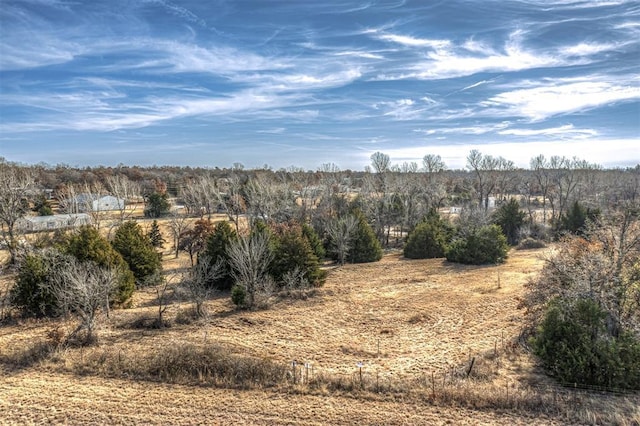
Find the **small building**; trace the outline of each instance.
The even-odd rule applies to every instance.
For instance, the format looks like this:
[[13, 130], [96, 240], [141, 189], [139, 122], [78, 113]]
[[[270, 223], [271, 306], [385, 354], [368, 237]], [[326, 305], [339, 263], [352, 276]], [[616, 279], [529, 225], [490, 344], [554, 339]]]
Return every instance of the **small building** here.
[[92, 219], [90, 215], [85, 213], [80, 213], [78, 214], [62, 214], [46, 216], [29, 216], [21, 218], [16, 222], [16, 227], [24, 232], [55, 231], [54, 230], [76, 227], [84, 225], [88, 225], [92, 223]]
[[121, 210], [125, 207], [125, 200], [109, 195], [101, 196], [96, 194], [82, 193], [72, 198], [68, 203], [67, 211], [74, 212], [104, 211]]
[[103, 211], [122, 210], [125, 205], [125, 200], [110, 195], [106, 195], [96, 199], [92, 201], [92, 211]]

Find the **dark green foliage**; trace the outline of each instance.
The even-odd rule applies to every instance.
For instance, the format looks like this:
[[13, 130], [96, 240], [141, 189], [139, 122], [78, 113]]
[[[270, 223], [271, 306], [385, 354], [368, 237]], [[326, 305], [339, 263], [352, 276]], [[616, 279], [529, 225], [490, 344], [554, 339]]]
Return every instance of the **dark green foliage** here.
[[119, 226], [115, 233], [112, 243], [113, 248], [118, 252], [127, 263], [135, 278], [139, 285], [150, 284], [156, 284], [148, 282], [150, 278], [155, 276], [160, 272], [162, 267], [160, 257], [156, 252], [148, 236], [144, 234], [142, 229], [135, 221], [128, 221]]
[[270, 274], [278, 284], [282, 284], [284, 275], [288, 272], [297, 269], [303, 273], [307, 281], [312, 285], [318, 286], [323, 284], [326, 274], [320, 269], [318, 259], [311, 247], [308, 240], [303, 235], [302, 227], [296, 224], [280, 224], [275, 227], [274, 232], [274, 249], [273, 247], [274, 258], [269, 269]]
[[506, 259], [509, 247], [500, 227], [496, 225], [484, 225], [469, 232], [465, 235], [458, 235], [452, 242], [446, 251], [445, 255], [448, 261], [466, 264], [473, 264], [477, 265], [502, 263]]
[[87, 225], [79, 228], [78, 232], [67, 236], [60, 246], [62, 252], [74, 256], [81, 262], [92, 261], [102, 267], [114, 267], [120, 269], [120, 276], [117, 288], [113, 296], [113, 301], [117, 304], [124, 304], [131, 296], [135, 289], [135, 277], [129, 268], [127, 263], [123, 258], [104, 237], [102, 237], [96, 229]]
[[519, 241], [519, 232], [521, 228], [525, 223], [526, 213], [520, 210], [519, 203], [513, 197], [508, 202], [500, 207], [494, 214], [493, 220], [495, 224], [499, 225], [507, 239], [508, 244], [513, 245], [517, 245]]
[[34, 206], [32, 210], [38, 213], [39, 216], [50, 216], [54, 214], [49, 201], [44, 195], [40, 195], [34, 202]]
[[57, 307], [57, 303], [55, 297], [48, 288], [48, 284], [57, 265], [62, 256], [54, 251], [48, 252], [33, 252], [27, 255], [21, 262], [18, 269], [18, 274], [14, 285], [11, 291], [11, 300], [12, 304], [21, 310], [24, 315], [40, 317], [56, 315]]
[[310, 224], [304, 223], [302, 226], [302, 233], [309, 243], [313, 251], [316, 256], [320, 261], [325, 258], [326, 252], [322, 240], [319, 236], [315, 230]]
[[158, 218], [164, 216], [168, 214], [170, 209], [170, 204], [167, 198], [166, 193], [154, 192], [148, 196], [146, 200], [146, 204], [144, 212], [145, 217], [154, 218]]
[[235, 306], [242, 307], [245, 305], [246, 297], [246, 291], [244, 287], [240, 285], [235, 285], [232, 287], [231, 294], [231, 299]]
[[382, 258], [383, 253], [381, 245], [363, 213], [357, 210], [353, 213], [356, 218], [358, 223], [351, 243], [351, 247], [347, 255], [347, 261], [351, 263], [364, 263], [377, 261]]
[[210, 265], [214, 265], [218, 262], [222, 262], [222, 275], [212, 282], [207, 284], [219, 290], [229, 290], [233, 284], [233, 278], [231, 272], [231, 268], [227, 252], [228, 247], [237, 239], [237, 235], [235, 231], [227, 221], [217, 222], [212, 233], [207, 240], [206, 247], [202, 255], [212, 260]]
[[167, 241], [163, 237], [158, 224], [157, 220], [153, 220], [151, 227], [147, 235], [151, 243], [154, 248], [163, 248], [164, 244]]
[[560, 232], [567, 232], [578, 235], [583, 235], [588, 222], [595, 222], [600, 215], [600, 210], [596, 209], [586, 208], [576, 201], [571, 206], [571, 208], [560, 219], [558, 230]]
[[452, 228], [445, 220], [441, 219], [436, 211], [432, 210], [424, 221], [420, 222], [408, 236], [407, 243], [404, 248], [404, 256], [408, 258], [417, 259], [444, 257], [446, 248], [452, 236]]
[[600, 386], [614, 388], [640, 389], [640, 342], [631, 333], [623, 333], [616, 337], [609, 335], [606, 328], [607, 313], [600, 308], [596, 302], [590, 299], [580, 299], [575, 302], [566, 302], [562, 304], [557, 300], [551, 304], [533, 342], [534, 349], [548, 371], [563, 383]]

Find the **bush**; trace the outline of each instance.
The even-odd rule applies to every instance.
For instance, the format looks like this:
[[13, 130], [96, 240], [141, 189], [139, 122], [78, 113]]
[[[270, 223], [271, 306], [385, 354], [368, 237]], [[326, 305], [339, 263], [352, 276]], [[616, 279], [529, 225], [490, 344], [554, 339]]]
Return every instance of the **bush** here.
[[599, 209], [586, 208], [577, 201], [575, 201], [567, 212], [560, 219], [558, 229], [559, 232], [566, 232], [577, 235], [583, 235], [587, 225], [590, 222], [594, 222], [599, 218], [600, 214]]
[[119, 253], [129, 266], [136, 280], [140, 284], [157, 284], [155, 283], [149, 283], [149, 279], [158, 275], [162, 268], [160, 257], [154, 248], [148, 236], [144, 234], [143, 230], [136, 222], [128, 221], [123, 224], [116, 230], [112, 244], [113, 248]]
[[235, 285], [232, 287], [231, 294], [231, 299], [235, 306], [241, 307], [245, 306], [246, 300], [246, 291], [244, 287], [240, 285]]
[[536, 249], [543, 248], [547, 247], [544, 241], [532, 238], [526, 238], [521, 241], [517, 247], [517, 250]]
[[466, 235], [458, 235], [447, 249], [445, 254], [448, 261], [466, 264], [472, 264], [477, 265], [502, 263], [506, 259], [509, 247], [505, 236], [503, 235], [500, 227], [496, 225], [484, 225], [470, 232]]
[[237, 239], [237, 235], [235, 231], [228, 222], [223, 221], [216, 224], [212, 234], [207, 238], [206, 247], [202, 255], [212, 260], [210, 265], [214, 265], [218, 262], [222, 262], [222, 270], [220, 276], [212, 280], [208, 285], [219, 290], [230, 290], [233, 284], [233, 280], [231, 268], [228, 257], [227, 250], [231, 243]]
[[383, 253], [381, 245], [363, 213], [357, 210], [353, 213], [357, 220], [357, 225], [351, 242], [351, 246], [347, 255], [347, 261], [353, 263], [361, 263], [374, 262], [380, 260], [382, 257]]
[[308, 240], [304, 237], [302, 229], [299, 225], [294, 224], [282, 225], [274, 227], [274, 257], [269, 269], [270, 275], [275, 279], [277, 284], [282, 288], [284, 275], [291, 271], [296, 270], [300, 271], [311, 285], [319, 286], [323, 283], [326, 277], [325, 272], [320, 269], [318, 259], [311, 247]]
[[451, 236], [452, 231], [448, 223], [440, 218], [437, 212], [432, 211], [425, 220], [417, 225], [409, 235], [404, 250], [404, 257], [414, 259], [435, 258], [444, 257], [446, 248]]
[[517, 245], [519, 238], [519, 234], [520, 228], [524, 225], [526, 216], [525, 212], [521, 211], [519, 204], [514, 198], [511, 198], [508, 203], [501, 206], [494, 214], [493, 221], [501, 228], [503, 233], [507, 237], [507, 242], [511, 245]]
[[104, 237], [102, 237], [96, 229], [87, 225], [79, 228], [77, 232], [66, 236], [60, 245], [61, 251], [66, 254], [70, 254], [80, 261], [83, 262], [91, 261], [102, 267], [116, 267], [119, 271], [118, 285], [113, 296], [113, 301], [117, 304], [123, 304], [129, 300], [135, 289], [135, 277], [129, 268], [127, 263], [123, 258]]
[[27, 255], [19, 264], [17, 277], [14, 286], [12, 287], [10, 296], [12, 305], [20, 309], [24, 315], [40, 317], [47, 316], [53, 316], [57, 311], [57, 304], [56, 299], [48, 285], [57, 264], [57, 259], [61, 258], [60, 254], [54, 251], [46, 252], [34, 252]]
[[540, 357], [545, 367], [550, 373], [563, 383], [599, 386], [610, 388], [640, 389], [640, 341], [630, 333], [624, 332], [617, 337], [610, 335], [607, 331], [606, 321], [608, 314], [592, 299], [579, 299], [578, 301], [561, 303], [557, 300], [551, 304], [535, 337], [532, 341], [536, 355]]
[[309, 243], [314, 253], [320, 262], [325, 258], [326, 252], [322, 240], [319, 236], [315, 230], [310, 224], [304, 223], [302, 226], [302, 233]]

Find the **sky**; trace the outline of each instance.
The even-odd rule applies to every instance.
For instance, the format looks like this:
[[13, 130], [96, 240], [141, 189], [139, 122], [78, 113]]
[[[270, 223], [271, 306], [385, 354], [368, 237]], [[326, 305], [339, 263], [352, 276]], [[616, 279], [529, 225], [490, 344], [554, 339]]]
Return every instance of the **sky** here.
[[241, 162], [246, 168], [294, 166], [314, 170], [324, 163], [334, 163], [342, 169], [363, 170], [376, 150], [389, 155], [393, 163], [418, 162], [427, 154], [440, 155], [449, 168], [463, 168], [470, 149], [512, 160], [518, 167], [527, 167], [531, 158], [540, 154], [574, 156], [611, 168], [640, 164], [640, 1], [617, 0], [369, 0], [235, 0], [0, 0], [0, 155], [10, 161], [85, 166], [126, 164], [225, 167]]

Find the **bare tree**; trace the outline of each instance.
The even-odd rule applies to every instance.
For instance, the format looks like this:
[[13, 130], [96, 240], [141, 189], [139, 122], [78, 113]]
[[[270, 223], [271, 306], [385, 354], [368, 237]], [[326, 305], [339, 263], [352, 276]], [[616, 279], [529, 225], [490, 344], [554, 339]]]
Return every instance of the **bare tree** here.
[[87, 213], [91, 216], [94, 226], [99, 229], [103, 218], [106, 212], [100, 208], [99, 204], [94, 203], [107, 193], [100, 182], [86, 183], [82, 184], [68, 184], [61, 187], [57, 190], [56, 195], [61, 209], [69, 214]]
[[352, 215], [346, 216], [334, 219], [327, 224], [326, 229], [336, 253], [338, 257], [338, 260], [341, 265], [345, 264], [347, 254], [350, 250], [354, 232], [355, 232], [357, 225], [357, 219]]
[[204, 308], [204, 302], [216, 291], [210, 285], [211, 282], [223, 275], [223, 261], [220, 260], [214, 263], [211, 258], [204, 256], [199, 258], [197, 263], [188, 269], [182, 278], [182, 286], [186, 289], [189, 299], [194, 304], [196, 317], [202, 317], [206, 316], [206, 311]]
[[423, 157], [423, 171], [429, 175], [443, 172], [447, 168], [445, 164], [440, 155], [428, 154]]
[[232, 274], [237, 285], [241, 286], [245, 291], [246, 295], [245, 300], [245, 306], [251, 308], [256, 304], [258, 298], [268, 296], [271, 290], [273, 284], [273, 280], [268, 274], [268, 268], [273, 258], [273, 254], [269, 245], [269, 237], [264, 233], [255, 233], [249, 236], [244, 236], [233, 242], [229, 247], [227, 252], [232, 269]]
[[62, 264], [55, 268], [54, 279], [50, 281], [50, 287], [49, 291], [53, 294], [58, 306], [64, 314], [74, 313], [80, 318], [80, 325], [69, 337], [74, 337], [80, 332], [84, 330], [86, 334], [83, 339], [84, 343], [91, 343], [96, 340], [95, 333], [98, 313], [102, 310], [108, 311], [110, 297], [117, 285], [119, 273], [117, 269], [101, 267], [92, 262], [80, 262], [75, 257], [69, 256], [64, 259]]
[[122, 201], [117, 203], [117, 209], [119, 212], [120, 222], [123, 222], [132, 216], [136, 207], [135, 203], [141, 199], [141, 186], [136, 182], [129, 180], [126, 175], [119, 174], [107, 177], [106, 182], [107, 189], [111, 195]]
[[189, 223], [186, 216], [177, 211], [175, 211], [170, 214], [169, 219], [167, 223], [172, 235], [173, 241], [174, 253], [174, 257], [177, 258], [179, 254], [181, 239], [189, 228]]
[[25, 214], [28, 207], [28, 201], [34, 185], [34, 177], [31, 171], [25, 168], [21, 168], [7, 163], [0, 159], [0, 222], [2, 233], [2, 239], [6, 244], [10, 254], [10, 262], [15, 264], [17, 245], [17, 234], [16, 222]]

